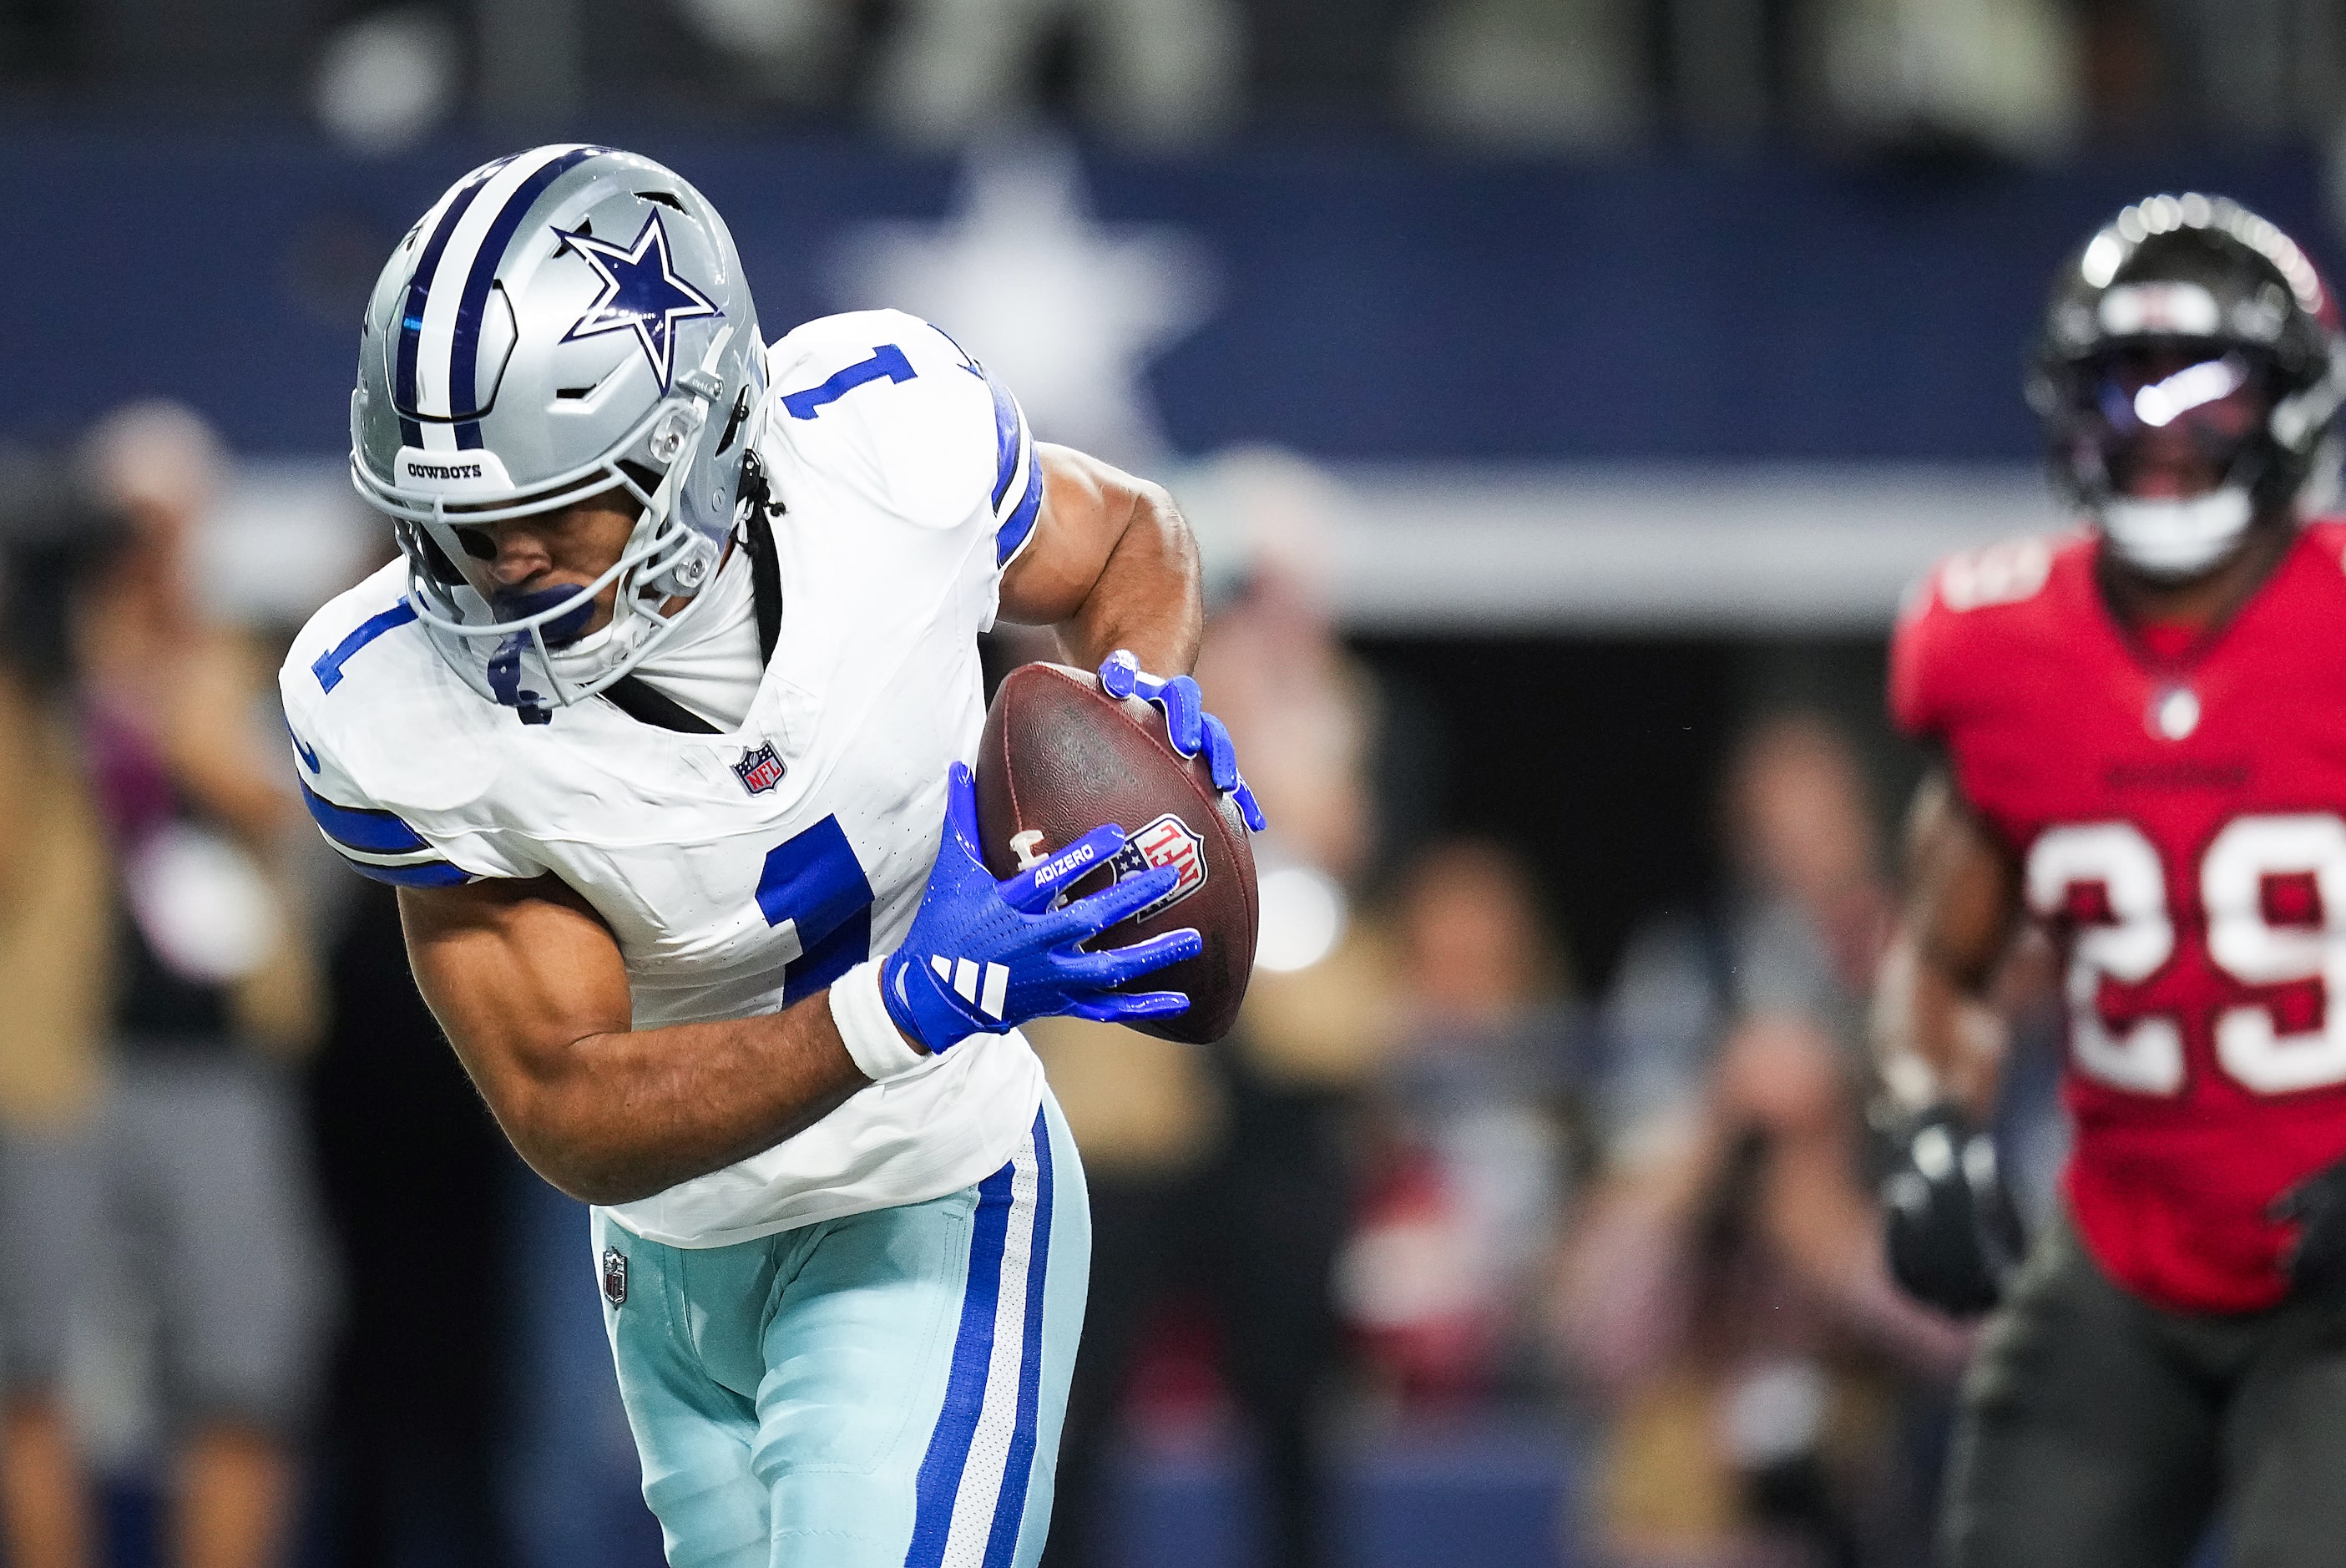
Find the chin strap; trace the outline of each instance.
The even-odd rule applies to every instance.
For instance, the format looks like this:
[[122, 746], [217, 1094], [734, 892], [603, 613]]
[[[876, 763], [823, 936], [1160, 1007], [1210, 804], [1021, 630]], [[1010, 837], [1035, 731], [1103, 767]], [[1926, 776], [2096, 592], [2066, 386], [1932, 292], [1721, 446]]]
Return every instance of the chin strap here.
[[719, 727], [682, 706], [629, 673], [603, 688], [599, 694], [632, 718], [650, 726], [685, 734], [719, 734]]
[[[744, 454], [743, 498], [750, 501], [743, 524], [743, 540], [751, 570], [755, 616], [761, 652], [761, 664], [770, 665], [778, 646], [781, 610], [778, 553], [767, 514], [783, 509], [770, 499], [761, 471], [752, 475], [753, 455]], [[719, 734], [720, 728], [629, 673], [603, 688], [600, 695], [638, 722], [683, 734]]]
[[772, 497], [770, 483], [754, 450], [743, 452], [739, 494], [746, 504], [742, 535], [750, 558], [755, 611], [763, 663], [770, 665], [778, 645], [782, 608], [777, 546], [772, 534], [770, 519], [786, 512], [785, 504]]
[[746, 523], [747, 544], [750, 558], [755, 614], [763, 664], [770, 665], [779, 643], [782, 607], [777, 546], [763, 506], [751, 506]]

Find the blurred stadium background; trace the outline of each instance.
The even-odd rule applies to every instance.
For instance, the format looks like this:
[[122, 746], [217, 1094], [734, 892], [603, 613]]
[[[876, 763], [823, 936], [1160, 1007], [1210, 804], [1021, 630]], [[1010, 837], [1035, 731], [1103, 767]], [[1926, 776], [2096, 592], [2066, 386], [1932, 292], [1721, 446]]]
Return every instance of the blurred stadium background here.
[[[1018, 392], [1036, 430], [1170, 483], [1204, 537], [1219, 615], [1202, 670], [1274, 818], [1263, 987], [1238, 1039], [1207, 1054], [1056, 1034], [1045, 1044], [1098, 1184], [1103, 1244], [1056, 1563], [1916, 1563], [1961, 1333], [1892, 1300], [1867, 1255], [1861, 1029], [1895, 815], [1920, 769], [1881, 718], [1882, 647], [1903, 586], [1942, 553], [2056, 525], [2018, 372], [2054, 264], [2119, 205], [2156, 189], [2229, 193], [2334, 260], [2346, 233], [2346, 15], [2331, 0], [465, 0], [381, 7], [324, 0], [0, 0], [0, 440], [64, 453], [112, 409], [168, 399], [218, 433], [218, 486], [181, 448], [168, 487], [193, 519], [187, 584], [207, 615], [265, 648], [389, 550], [342, 469], [356, 320], [382, 257], [452, 178], [513, 145], [586, 137], [644, 150], [695, 181], [732, 223], [769, 335], [825, 311], [892, 303], [939, 321]], [[648, 1565], [658, 1558], [603, 1350], [580, 1215], [506, 1154], [412, 999], [388, 902], [301, 844], [283, 844], [275, 896], [324, 983], [317, 1025], [268, 1081], [302, 1129], [299, 1207], [318, 1216], [300, 1318], [322, 1345], [298, 1414], [263, 1431], [299, 1479], [280, 1551], [299, 1563]], [[178, 1279], [131, 1228], [75, 1314], [66, 1404], [104, 1503], [101, 1562], [175, 1561], [168, 1506], [187, 1432], [154, 1332]], [[2059, 1141], [2039, 1072], [2014, 1090], [2007, 1130], [2041, 1187]], [[46, 524], [24, 496], [0, 502], [20, 566]], [[1005, 634], [998, 663], [1048, 652]]]

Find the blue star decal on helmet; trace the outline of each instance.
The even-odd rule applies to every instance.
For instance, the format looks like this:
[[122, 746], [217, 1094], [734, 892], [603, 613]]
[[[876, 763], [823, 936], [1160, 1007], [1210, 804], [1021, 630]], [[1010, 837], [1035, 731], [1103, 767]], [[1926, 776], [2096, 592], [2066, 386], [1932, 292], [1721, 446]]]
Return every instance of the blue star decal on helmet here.
[[614, 331], [633, 331], [653, 370], [663, 394], [669, 389], [673, 371], [674, 328], [679, 321], [724, 313], [708, 297], [671, 270], [668, 239], [658, 209], [654, 209], [631, 246], [613, 244], [585, 232], [563, 233], [564, 239], [598, 272], [603, 291], [561, 341], [567, 341]]

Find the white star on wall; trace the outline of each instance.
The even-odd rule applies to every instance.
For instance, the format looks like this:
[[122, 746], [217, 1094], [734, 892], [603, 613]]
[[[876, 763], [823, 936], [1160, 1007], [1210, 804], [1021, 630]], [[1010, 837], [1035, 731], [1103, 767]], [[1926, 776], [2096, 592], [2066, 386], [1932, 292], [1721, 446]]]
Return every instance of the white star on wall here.
[[1186, 231], [1168, 224], [1096, 225], [1089, 214], [1077, 158], [1064, 146], [1033, 143], [971, 154], [955, 210], [940, 222], [876, 221], [852, 229], [835, 250], [830, 280], [834, 297], [853, 308], [892, 306], [922, 316], [947, 331], [1017, 396], [1036, 435], [1132, 464], [1162, 456], [1166, 443], [1140, 372], [1153, 357], [1202, 323], [1210, 313], [1212, 267], [1200, 244]]

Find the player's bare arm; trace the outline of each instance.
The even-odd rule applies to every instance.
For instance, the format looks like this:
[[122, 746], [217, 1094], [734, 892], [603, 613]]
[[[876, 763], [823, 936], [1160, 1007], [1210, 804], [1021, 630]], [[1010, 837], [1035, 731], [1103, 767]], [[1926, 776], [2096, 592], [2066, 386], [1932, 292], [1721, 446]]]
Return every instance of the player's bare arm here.
[[2004, 1024], [1987, 1003], [1987, 992], [2022, 912], [2019, 872], [2009, 852], [1986, 830], [1944, 773], [1933, 772], [1919, 789], [1910, 811], [1905, 845], [1905, 891], [1899, 926], [1876, 1000], [1874, 1023], [1884, 1081], [1910, 1109], [1951, 1099], [1976, 1117], [1984, 1115], [1994, 1099], [2004, 1043]]
[[[1187, 1006], [1178, 993], [1101, 993], [1198, 949], [1198, 934], [1188, 930], [1097, 953], [1076, 947], [1169, 891], [1175, 873], [1161, 868], [1061, 907], [1047, 907], [1066, 872], [1121, 840], [1120, 830], [1103, 829], [998, 885], [977, 858], [974, 797], [967, 769], [954, 765], [945, 840], [907, 944], [915, 959], [890, 958], [920, 995], [883, 1011], [878, 990], [841, 982], [864, 1002], [861, 1054], [841, 1033], [837, 985], [770, 1014], [634, 1030], [624, 962], [616, 941], [583, 899], [555, 878], [400, 891], [411, 963], [424, 998], [518, 1152], [548, 1181], [586, 1202], [629, 1203], [761, 1152], [815, 1122], [877, 1078], [905, 1071], [974, 1033], [1067, 1010], [1105, 1021], [1160, 1015]], [[987, 953], [1005, 968], [1007, 1011], [979, 1017], [924, 982], [925, 928], [974, 920], [993, 924]]]
[[1260, 832], [1265, 820], [1237, 765], [1229, 732], [1205, 709], [1202, 693], [1187, 673], [1194, 665], [1204, 622], [1200, 574], [1195, 540], [1168, 492], [1077, 451], [1036, 443], [1045, 473], [1044, 500], [1033, 540], [1003, 575], [1000, 614], [1016, 623], [1052, 626], [1069, 662], [1097, 670], [1104, 689], [1117, 698], [1137, 696], [1165, 708], [1170, 743], [1183, 757], [1207, 753], [1216, 787], [1233, 794], [1250, 829]]
[[821, 993], [770, 1015], [633, 1031], [627, 979], [617, 943], [584, 899], [553, 877], [525, 881], [488, 881], [446, 889], [401, 889], [400, 901], [412, 965], [422, 993], [503, 1128], [529, 1165], [552, 1184], [585, 1202], [630, 1202], [757, 1153], [815, 1122], [870, 1082], [849, 1057]]
[[1908, 1114], [1892, 1137], [1898, 1155], [1884, 1186], [1887, 1258], [1893, 1277], [1912, 1297], [1962, 1318], [1994, 1306], [2024, 1247], [2014, 1210], [1998, 1175], [1992, 1140], [1982, 1130], [1995, 1096], [2006, 1035], [1986, 995], [2021, 913], [2018, 869], [1943, 774], [1933, 774], [1918, 792], [1907, 826], [1905, 904], [1875, 1001], [1875, 1029], [1884, 1080]]
[[1198, 556], [1191, 533], [1166, 490], [1074, 449], [1038, 443], [1035, 449], [1045, 469], [1044, 500], [1032, 540], [1003, 575], [1000, 615], [1014, 622], [1054, 626], [1069, 664], [1093, 668], [1117, 648], [1130, 650], [1144, 668], [1171, 675], [1186, 673], [1194, 666], [1203, 622]]

